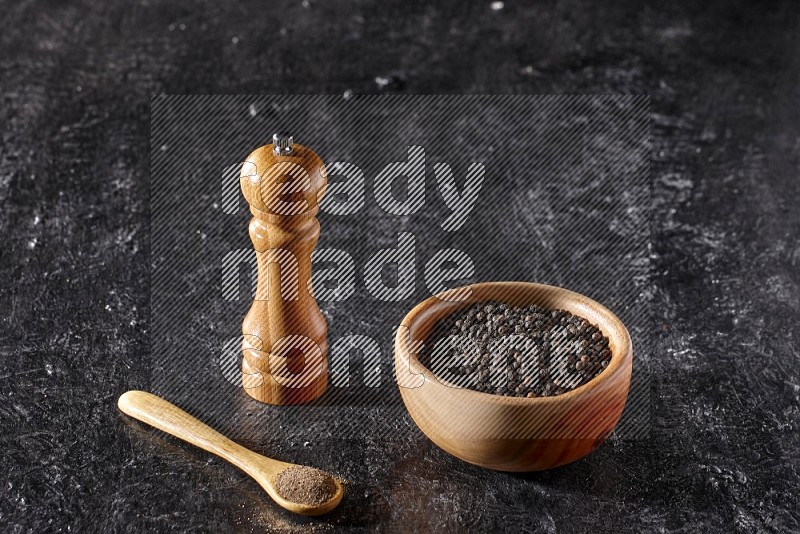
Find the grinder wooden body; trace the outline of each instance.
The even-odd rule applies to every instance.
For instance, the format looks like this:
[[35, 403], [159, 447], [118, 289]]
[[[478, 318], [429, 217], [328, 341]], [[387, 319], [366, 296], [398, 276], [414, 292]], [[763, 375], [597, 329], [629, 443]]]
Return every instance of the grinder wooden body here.
[[327, 177], [323, 163], [314, 152], [300, 145], [289, 145], [289, 150], [282, 153], [273, 145], [266, 145], [253, 151], [243, 165], [240, 180], [241, 189], [250, 206], [253, 217], [249, 225], [249, 232], [257, 257], [257, 286], [255, 299], [243, 322], [243, 386], [248, 394], [259, 401], [278, 405], [306, 403], [318, 397], [326, 390], [328, 380], [327, 343], [327, 324], [313, 296], [311, 288], [311, 255], [318, 240], [320, 228], [316, 217], [327, 183]]

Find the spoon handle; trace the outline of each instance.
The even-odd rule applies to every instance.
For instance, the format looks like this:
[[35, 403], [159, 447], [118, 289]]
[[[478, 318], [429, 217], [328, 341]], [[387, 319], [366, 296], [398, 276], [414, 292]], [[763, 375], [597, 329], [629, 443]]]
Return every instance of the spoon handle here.
[[118, 401], [118, 407], [123, 413], [203, 449], [222, 458], [247, 471], [257, 455], [253, 452], [237, 444], [176, 406], [157, 396], [147, 392], [134, 390], [122, 394]]

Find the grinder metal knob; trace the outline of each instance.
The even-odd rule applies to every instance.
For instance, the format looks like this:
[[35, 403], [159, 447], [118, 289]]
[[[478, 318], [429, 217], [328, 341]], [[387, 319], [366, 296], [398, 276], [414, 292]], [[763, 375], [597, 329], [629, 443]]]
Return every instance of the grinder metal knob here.
[[274, 133], [272, 138], [273, 144], [273, 153], [277, 156], [284, 156], [291, 155], [293, 151], [293, 137], [290, 133], [281, 132], [279, 133]]

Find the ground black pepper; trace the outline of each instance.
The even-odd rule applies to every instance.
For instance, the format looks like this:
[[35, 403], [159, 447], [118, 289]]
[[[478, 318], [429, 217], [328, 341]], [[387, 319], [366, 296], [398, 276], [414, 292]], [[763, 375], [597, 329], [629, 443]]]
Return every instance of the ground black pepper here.
[[319, 505], [326, 502], [335, 495], [337, 488], [334, 480], [328, 473], [311, 467], [303, 466], [293, 466], [279, 473], [276, 479], [276, 489], [283, 498], [293, 502], [310, 505]]
[[422, 352], [423, 362], [437, 375], [453, 384], [482, 392], [509, 396], [534, 397], [559, 395], [583, 385], [599, 374], [609, 363], [611, 355], [608, 339], [597, 327], [585, 319], [564, 310], [549, 310], [538, 306], [514, 307], [498, 301], [472, 305], [440, 320], [435, 326]]

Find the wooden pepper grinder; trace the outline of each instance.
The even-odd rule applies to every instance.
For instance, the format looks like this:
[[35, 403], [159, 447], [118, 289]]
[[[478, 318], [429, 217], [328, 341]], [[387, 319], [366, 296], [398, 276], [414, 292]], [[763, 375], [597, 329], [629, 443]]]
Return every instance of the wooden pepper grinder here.
[[259, 401], [277, 405], [306, 403], [318, 397], [326, 390], [328, 380], [327, 343], [327, 324], [311, 292], [311, 254], [318, 240], [320, 227], [316, 217], [327, 183], [327, 173], [319, 156], [304, 146], [293, 144], [293, 138], [287, 134], [274, 134], [273, 144], [260, 147], [249, 155], [242, 169], [240, 184], [253, 216], [248, 230], [257, 256], [257, 282], [256, 297], [243, 323], [243, 386], [248, 394]]

